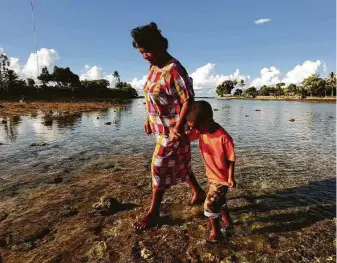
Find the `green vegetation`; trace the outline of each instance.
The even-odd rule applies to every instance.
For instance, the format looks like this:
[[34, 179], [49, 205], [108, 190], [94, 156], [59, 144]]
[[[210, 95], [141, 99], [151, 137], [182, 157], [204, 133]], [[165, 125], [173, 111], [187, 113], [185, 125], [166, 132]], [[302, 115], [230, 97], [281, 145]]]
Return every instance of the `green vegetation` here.
[[10, 67], [10, 62], [8, 58], [5, 54], [0, 54], [0, 99], [19, 99], [23, 97], [27, 99], [42, 99], [46, 100], [53, 99], [64, 99], [68, 98], [77, 99], [91, 99], [129, 98], [133, 98], [138, 97], [137, 91], [129, 84], [125, 82], [121, 82], [119, 73], [116, 71], [112, 74], [118, 81], [115, 88], [110, 88], [110, 83], [106, 79], [92, 80], [86, 80], [80, 81], [79, 76], [72, 72], [69, 67], [64, 68], [55, 66], [51, 74], [46, 67], [42, 68], [41, 74], [37, 78], [43, 84], [39, 85], [33, 79], [29, 78], [25, 80], [20, 79], [18, 75]]
[[303, 97], [310, 96], [324, 97], [329, 96], [336, 96], [336, 74], [333, 72], [331, 72], [326, 79], [322, 78], [317, 74], [313, 74], [302, 81], [301, 85], [290, 84], [287, 86], [282, 82], [277, 84], [273, 87], [268, 86], [264, 85], [258, 90], [254, 87], [250, 87], [242, 92], [242, 89], [245, 85], [243, 79], [239, 83], [235, 80], [227, 80], [220, 84], [216, 89], [217, 94], [222, 97], [231, 94], [232, 90], [235, 88], [234, 96], [240, 96], [251, 97], [255, 98], [257, 96], [292, 96], [299, 95]]

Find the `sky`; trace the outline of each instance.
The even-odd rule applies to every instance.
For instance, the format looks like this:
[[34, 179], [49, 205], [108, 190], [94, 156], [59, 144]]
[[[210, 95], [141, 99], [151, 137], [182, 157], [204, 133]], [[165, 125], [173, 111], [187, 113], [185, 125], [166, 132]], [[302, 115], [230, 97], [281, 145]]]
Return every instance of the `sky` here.
[[[106, 78], [113, 86], [116, 82], [111, 73], [117, 69], [122, 80], [130, 83], [140, 91], [145, 81], [149, 65], [133, 47], [130, 32], [133, 28], [151, 22], [156, 22], [162, 33], [169, 40], [169, 52], [182, 63], [194, 80], [194, 86], [197, 96], [214, 96], [216, 86], [226, 79], [244, 79], [247, 87], [251, 86], [274, 85], [279, 82], [299, 84], [304, 78], [314, 73], [318, 73], [325, 77], [329, 72], [336, 70], [336, 0], [274, 0], [232, 0], [140, 1], [129, 0], [117, 1], [102, 0], [98, 1], [62, 0], [55, 1], [33, 0], [37, 42], [39, 67], [45, 66], [52, 70], [54, 65], [67, 66], [82, 79], [91, 79]], [[37, 67], [30, 0], [18, 0], [12, 1], [0, 0], [0, 52], [6, 53], [10, 58], [12, 68], [23, 78], [37, 78]]]

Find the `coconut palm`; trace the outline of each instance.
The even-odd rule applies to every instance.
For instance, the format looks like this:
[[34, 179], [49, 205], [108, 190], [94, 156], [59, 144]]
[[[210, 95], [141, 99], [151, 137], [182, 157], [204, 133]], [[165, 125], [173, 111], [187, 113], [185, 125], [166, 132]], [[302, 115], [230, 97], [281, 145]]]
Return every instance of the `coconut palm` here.
[[114, 71], [113, 73], [113, 77], [117, 78], [118, 83], [120, 83], [120, 76], [118, 71]]

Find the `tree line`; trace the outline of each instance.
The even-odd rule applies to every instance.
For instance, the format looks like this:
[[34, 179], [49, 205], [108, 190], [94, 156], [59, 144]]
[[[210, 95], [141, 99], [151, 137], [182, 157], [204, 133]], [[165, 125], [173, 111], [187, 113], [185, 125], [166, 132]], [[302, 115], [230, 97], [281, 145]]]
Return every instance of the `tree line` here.
[[236, 81], [238, 80], [225, 80], [224, 82], [217, 86], [216, 91], [217, 95], [222, 97], [228, 95], [232, 93], [233, 89], [235, 89], [233, 95], [236, 96], [254, 97], [259, 96], [294, 96], [298, 95], [302, 97], [311, 96], [317, 96], [321, 97], [332, 96], [336, 96], [336, 74], [332, 71], [327, 78], [321, 78], [318, 74], [314, 74], [304, 79], [300, 85], [291, 84], [287, 85], [282, 82], [278, 83], [274, 86], [269, 86], [263, 85], [260, 89], [256, 89], [256, 87], [252, 86], [244, 90], [242, 89], [245, 85], [244, 80]]
[[119, 73], [116, 70], [112, 75], [118, 80], [114, 88], [110, 87], [109, 81], [105, 79], [93, 80], [80, 80], [78, 75], [72, 72], [68, 66], [64, 68], [56, 66], [54, 67], [53, 72], [49, 72], [47, 68], [43, 67], [40, 75], [36, 78], [43, 84], [38, 84], [34, 79], [28, 78], [25, 80], [21, 79], [15, 71], [10, 68], [10, 62], [6, 54], [0, 54], [0, 99], [6, 100], [7, 99], [42, 99], [46, 100], [53, 99], [99, 99], [122, 98], [134, 98], [138, 97], [137, 91], [129, 84], [125, 82], [121, 82]]

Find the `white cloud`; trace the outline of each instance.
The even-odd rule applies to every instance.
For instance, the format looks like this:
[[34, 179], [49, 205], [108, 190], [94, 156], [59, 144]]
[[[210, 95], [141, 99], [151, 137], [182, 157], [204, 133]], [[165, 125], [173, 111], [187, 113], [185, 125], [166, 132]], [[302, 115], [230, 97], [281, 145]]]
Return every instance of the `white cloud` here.
[[[15, 71], [22, 79], [31, 78], [35, 79], [36, 80], [38, 75], [37, 64], [37, 57], [38, 57], [39, 68], [41, 72], [42, 67], [47, 67], [49, 71], [53, 69], [51, 68], [55, 65], [55, 61], [59, 59], [57, 52], [53, 49], [42, 48], [36, 52], [38, 53], [31, 53], [26, 63], [27, 64], [21, 65], [19, 58], [13, 57], [9, 57], [10, 64], [9, 68]], [[5, 53], [3, 49], [1, 47], [0, 50], [0, 54]]]
[[250, 80], [250, 76], [240, 75], [239, 69], [236, 69], [234, 73], [229, 75], [216, 74], [215, 69], [215, 64], [207, 63], [207, 64], [197, 69], [189, 75], [193, 78], [194, 89], [197, 96], [206, 96], [210, 94], [214, 97], [215, 93], [216, 86], [220, 84], [226, 80], [236, 80], [240, 81], [242, 78], [245, 82]]
[[80, 80], [92, 80], [105, 79], [109, 81], [110, 87], [115, 87], [116, 84], [118, 80], [111, 74], [107, 75], [107, 74], [103, 72], [102, 68], [95, 66], [90, 67], [89, 65], [85, 65], [83, 71], [83, 72], [80, 76]]
[[323, 72], [326, 71], [326, 64], [319, 60], [313, 61], [308, 60], [303, 63], [303, 64], [295, 66], [294, 69], [286, 73], [284, 79], [281, 81], [288, 85], [289, 83], [297, 84], [301, 83], [305, 78], [315, 73], [317, 73], [322, 69]]
[[108, 74], [110, 75], [105, 75], [104, 78], [105, 79], [109, 81], [110, 87], [115, 87], [116, 83], [117, 85], [118, 79], [113, 76], [113, 74]]
[[273, 19], [266, 18], [262, 18], [257, 20], [253, 23], [258, 24], [263, 24], [271, 21]]
[[257, 88], [258, 88], [264, 85], [271, 86], [273, 86], [280, 82], [279, 76], [280, 76], [281, 71], [274, 66], [269, 67], [271, 68], [265, 68], [261, 69], [260, 73], [260, 77], [257, 78], [252, 81], [249, 86], [253, 86]]
[[142, 92], [144, 86], [147, 79], [147, 75], [144, 75], [143, 77], [139, 79], [137, 78], [133, 78], [131, 82], [129, 82], [131, 86], [137, 90], [137, 91]]
[[94, 66], [90, 68], [90, 66], [89, 65], [85, 65], [84, 70], [84, 74], [83, 72], [80, 76], [80, 80], [93, 80], [102, 79], [103, 75], [102, 70], [103, 69], [97, 66]]
[[38, 76], [37, 63], [37, 58], [38, 56], [38, 65], [41, 73], [41, 71], [42, 67], [47, 67], [49, 71], [51, 70], [54, 65], [55, 61], [59, 59], [59, 57], [57, 53], [54, 49], [50, 49], [42, 48], [36, 52], [38, 53], [31, 53], [28, 59], [26, 64], [24, 65], [22, 70], [23, 74], [27, 76], [28, 77], [35, 78]]

